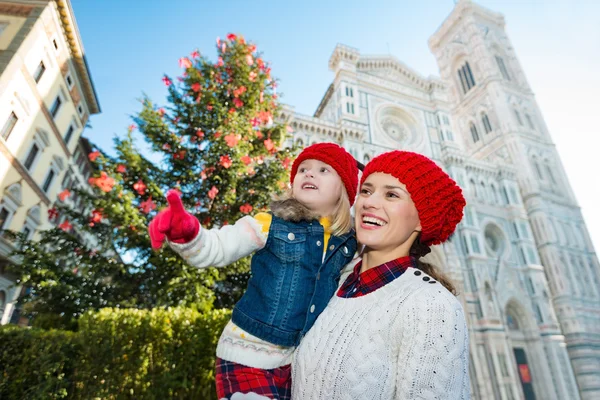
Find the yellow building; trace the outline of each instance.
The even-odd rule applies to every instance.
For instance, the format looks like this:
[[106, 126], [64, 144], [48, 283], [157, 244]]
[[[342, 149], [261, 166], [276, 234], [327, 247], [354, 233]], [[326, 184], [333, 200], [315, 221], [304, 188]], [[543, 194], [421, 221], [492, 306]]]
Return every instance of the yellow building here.
[[[68, 0], [0, 0], [0, 228], [24, 232], [35, 239], [40, 231], [53, 227], [48, 220], [48, 211], [63, 189], [85, 186], [90, 173], [90, 166], [86, 156], [89, 151], [89, 144], [81, 135], [91, 114], [99, 113], [100, 109], [71, 5]], [[13, 261], [9, 256], [14, 244], [0, 235], [0, 324], [9, 323], [20, 288], [14, 285], [14, 277], [5, 272], [5, 266]]]

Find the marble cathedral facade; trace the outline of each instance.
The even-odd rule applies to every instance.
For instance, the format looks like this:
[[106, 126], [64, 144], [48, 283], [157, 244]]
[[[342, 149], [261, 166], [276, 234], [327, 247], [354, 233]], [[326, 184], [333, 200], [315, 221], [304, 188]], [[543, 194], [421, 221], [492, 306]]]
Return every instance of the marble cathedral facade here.
[[430, 261], [445, 270], [459, 286], [470, 329], [470, 369], [473, 399], [600, 399], [600, 267], [580, 210], [535, 98], [505, 31], [505, 17], [468, 1], [461, 0], [429, 41], [429, 46], [438, 61], [440, 77], [425, 78], [394, 57], [363, 55], [356, 49], [341, 45], [335, 48], [328, 64], [335, 77], [313, 116], [302, 115], [289, 108], [283, 112], [294, 130], [293, 140], [301, 146], [323, 141], [335, 141], [347, 148], [357, 159], [364, 162], [385, 151], [400, 149], [415, 151], [431, 157], [453, 176], [463, 189], [468, 203], [463, 221], [449, 242], [433, 250]]

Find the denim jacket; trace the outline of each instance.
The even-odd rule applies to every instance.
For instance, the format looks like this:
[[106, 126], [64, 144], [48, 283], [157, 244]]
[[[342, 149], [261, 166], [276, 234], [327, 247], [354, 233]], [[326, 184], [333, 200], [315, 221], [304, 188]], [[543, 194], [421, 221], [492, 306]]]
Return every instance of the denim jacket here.
[[324, 256], [323, 251], [324, 228], [316, 221], [308, 221], [292, 222], [273, 216], [265, 246], [253, 255], [251, 263], [251, 275], [246, 292], [233, 310], [232, 319], [234, 323], [244, 330], [262, 339], [277, 345], [286, 346], [297, 346], [305, 333], [310, 329], [337, 289], [342, 268], [351, 261], [355, 253], [357, 245], [353, 230], [339, 237], [331, 235]]

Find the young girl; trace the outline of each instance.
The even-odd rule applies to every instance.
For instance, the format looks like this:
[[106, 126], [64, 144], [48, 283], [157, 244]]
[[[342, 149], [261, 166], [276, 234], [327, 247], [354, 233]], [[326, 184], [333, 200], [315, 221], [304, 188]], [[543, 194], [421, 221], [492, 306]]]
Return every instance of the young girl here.
[[216, 383], [218, 399], [291, 399], [290, 363], [294, 349], [325, 307], [337, 288], [341, 269], [353, 258], [357, 246], [352, 227], [350, 208], [354, 202], [358, 183], [357, 161], [340, 146], [332, 143], [319, 143], [308, 147], [301, 152], [293, 164], [291, 174], [292, 190], [285, 198], [271, 203], [271, 212], [243, 217], [233, 225], [211, 230], [201, 229], [197, 219], [185, 211], [177, 192], [171, 191], [166, 195], [170, 206], [158, 214], [150, 224], [149, 229], [153, 247], [160, 247], [166, 236], [170, 244], [189, 264], [200, 268], [225, 266], [254, 252], [251, 262], [251, 275], [246, 292], [234, 308], [231, 321], [226, 326], [217, 346]]

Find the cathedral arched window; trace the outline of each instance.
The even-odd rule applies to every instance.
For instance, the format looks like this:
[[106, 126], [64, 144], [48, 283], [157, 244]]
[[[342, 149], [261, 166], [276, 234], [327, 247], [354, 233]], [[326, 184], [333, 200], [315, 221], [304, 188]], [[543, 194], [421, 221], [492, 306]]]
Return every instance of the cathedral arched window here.
[[472, 137], [474, 143], [477, 143], [480, 139], [479, 134], [477, 130], [477, 128], [474, 123], [471, 122], [470, 125], [470, 130]]
[[486, 201], [487, 193], [486, 186], [484, 182], [482, 180], [480, 183], [481, 190], [480, 191], [480, 196], [482, 201]]
[[514, 314], [513, 315], [512, 310], [507, 310], [506, 317], [506, 321], [507, 325], [510, 330], [518, 330], [520, 329], [519, 325], [518, 320]]
[[500, 199], [496, 188], [495, 185], [492, 184], [490, 187], [491, 187], [491, 191], [492, 197], [493, 202], [496, 204], [500, 203]]
[[534, 304], [534, 308], [536, 320], [538, 323], [539, 324], [543, 322], [543, 317], [542, 313], [538, 304]]
[[492, 131], [492, 127], [489, 120], [488, 116], [486, 113], [482, 113], [481, 116], [482, 123], [484, 127], [485, 131], [486, 134], [491, 132]]
[[302, 139], [300, 138], [299, 137], [296, 141], [296, 144], [297, 146], [302, 148], [303, 146], [304, 148], [304, 143]]
[[514, 109], [514, 114], [517, 121], [520, 126], [523, 126], [523, 122], [520, 114], [518, 110]]
[[477, 197], [477, 187], [475, 182], [472, 178], [470, 181], [470, 185], [472, 193], [475, 196], [473, 197]]
[[539, 180], [543, 180], [543, 176], [541, 168], [537, 159], [534, 158], [532, 161], [535, 170], [536, 176]]
[[463, 92], [465, 94], [472, 88], [476, 85], [473, 75], [472, 71], [468, 62], [465, 62], [457, 71], [459, 81], [460, 81]]
[[528, 126], [530, 129], [535, 130], [535, 126], [533, 122], [532, 117], [527, 113], [526, 112], [525, 116]]
[[498, 65], [500, 71], [504, 79], [510, 81], [511, 79], [503, 59], [502, 57], [496, 55], [495, 58]]
[[510, 202], [508, 194], [506, 187], [502, 186], [502, 190], [503, 200], [504, 204], [510, 204]]
[[550, 180], [553, 184], [557, 183], [556, 179], [553, 173], [552, 168], [548, 161], [546, 161], [545, 166], [546, 172]]

